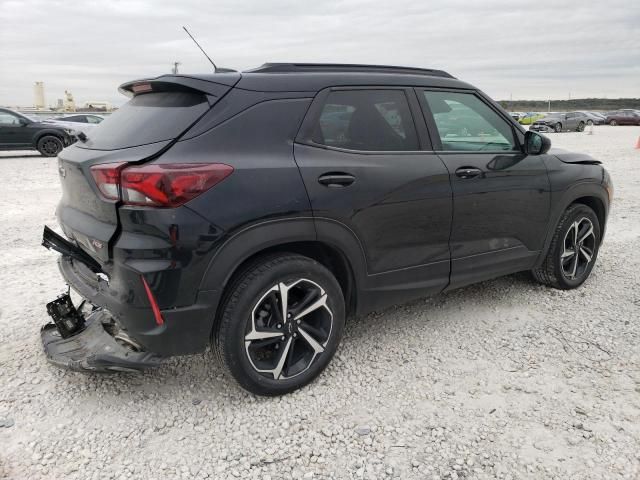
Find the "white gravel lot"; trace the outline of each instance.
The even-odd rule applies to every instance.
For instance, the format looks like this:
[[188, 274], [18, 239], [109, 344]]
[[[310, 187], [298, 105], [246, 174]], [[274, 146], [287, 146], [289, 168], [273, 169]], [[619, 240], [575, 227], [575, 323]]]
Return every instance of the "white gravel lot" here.
[[351, 320], [335, 360], [317, 382], [289, 396], [269, 399], [248, 395], [220, 372], [210, 353], [173, 360], [158, 370], [140, 375], [91, 376], [63, 371], [47, 364], [41, 350], [39, 328], [46, 321], [45, 304], [63, 290], [54, 255], [39, 246], [43, 223], [55, 225], [54, 209], [60, 195], [55, 160], [28, 154], [15, 158], [0, 153], [0, 176], [4, 186], [0, 192], [0, 282], [3, 292], [0, 304], [0, 479], [115, 479], [296, 478], [585, 479], [640, 478], [640, 150], [634, 150], [640, 127], [596, 127], [594, 135], [575, 133], [550, 134], [554, 146], [587, 152], [604, 161], [614, 180], [616, 197], [604, 245], [592, 276], [581, 289], [564, 293], [535, 284], [525, 272]]

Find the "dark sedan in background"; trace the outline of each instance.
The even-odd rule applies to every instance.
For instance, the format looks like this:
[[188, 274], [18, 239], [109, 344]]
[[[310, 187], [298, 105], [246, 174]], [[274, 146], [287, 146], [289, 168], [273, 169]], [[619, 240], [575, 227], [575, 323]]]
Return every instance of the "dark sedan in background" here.
[[587, 124], [591, 119], [582, 112], [569, 112], [567, 113], [560, 113], [550, 114], [539, 120], [537, 120], [531, 125], [530, 130], [547, 132], [552, 131], [557, 133], [565, 131], [575, 131], [582, 132]]
[[606, 123], [613, 126], [620, 125], [640, 125], [640, 111], [636, 110], [620, 110], [613, 112], [609, 112], [606, 118]]

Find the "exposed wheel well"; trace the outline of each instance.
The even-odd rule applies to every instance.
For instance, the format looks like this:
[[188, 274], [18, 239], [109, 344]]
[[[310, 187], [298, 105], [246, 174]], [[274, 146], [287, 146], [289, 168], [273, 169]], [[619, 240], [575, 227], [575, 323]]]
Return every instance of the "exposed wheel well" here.
[[223, 290], [229, 285], [233, 283], [232, 280], [236, 274], [243, 271], [246, 267], [257, 259], [262, 256], [279, 252], [296, 253], [313, 259], [320, 263], [333, 273], [337, 280], [342, 290], [345, 300], [345, 307], [347, 316], [355, 312], [356, 305], [355, 282], [354, 274], [351, 266], [345, 255], [337, 249], [321, 242], [313, 241], [305, 241], [301, 242], [294, 242], [282, 244], [264, 249], [255, 253], [236, 267], [233, 273], [225, 284]]
[[64, 140], [63, 136], [57, 133], [50, 132], [46, 132], [41, 134], [34, 139], [35, 145], [36, 146], [42, 138], [49, 136], [55, 137], [56, 138], [62, 142], [64, 146]]
[[576, 203], [585, 205], [591, 208], [595, 212], [599, 222], [601, 230], [603, 230], [605, 225], [606, 217], [605, 211], [605, 207], [603, 203], [599, 198], [595, 197], [582, 197], [573, 201], [572, 204], [576, 204]]

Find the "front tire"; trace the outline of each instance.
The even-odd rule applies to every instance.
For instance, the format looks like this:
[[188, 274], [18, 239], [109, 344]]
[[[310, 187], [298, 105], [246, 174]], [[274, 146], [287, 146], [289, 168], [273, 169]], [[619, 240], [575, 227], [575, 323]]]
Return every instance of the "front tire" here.
[[593, 126], [594, 124], [595, 123], [591, 120], [588, 120], [587, 123], [588, 126]]
[[609, 123], [610, 126], [617, 126], [618, 124], [616, 120], [611, 120]]
[[224, 367], [243, 388], [255, 394], [271, 396], [289, 393], [304, 386], [316, 378], [328, 364], [336, 351], [342, 334], [345, 318], [345, 303], [341, 287], [331, 272], [315, 260], [300, 255], [284, 253], [262, 257], [242, 271], [231, 283], [224, 300], [220, 321], [214, 337], [214, 347]]
[[64, 148], [63, 142], [58, 137], [51, 135], [46, 135], [38, 140], [37, 145], [37, 149], [43, 156], [48, 157], [54, 157], [58, 155], [60, 151]]
[[556, 123], [554, 127], [554, 131], [557, 133], [563, 132], [562, 131], [562, 124], [560, 123]]
[[578, 133], [579, 132], [583, 132], [585, 128], [585, 124], [584, 122], [580, 122], [577, 128]]
[[601, 239], [601, 231], [598, 219], [594, 211], [588, 206], [581, 204], [573, 204], [563, 214], [557, 226], [545, 259], [540, 266], [532, 270], [534, 277], [541, 283], [560, 289], [573, 289], [579, 287], [589, 276], [596, 261]]

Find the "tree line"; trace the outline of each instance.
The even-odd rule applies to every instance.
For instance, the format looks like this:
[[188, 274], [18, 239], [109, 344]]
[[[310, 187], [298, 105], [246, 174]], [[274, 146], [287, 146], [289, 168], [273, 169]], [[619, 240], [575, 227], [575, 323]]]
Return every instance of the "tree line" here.
[[549, 110], [549, 101], [543, 100], [503, 100], [498, 102], [502, 107], [509, 111], [566, 111], [582, 110], [589, 111], [608, 111], [622, 109], [636, 109], [640, 110], [640, 98], [620, 98], [616, 99], [598, 98], [587, 98], [585, 99], [557, 100], [551, 100]]

